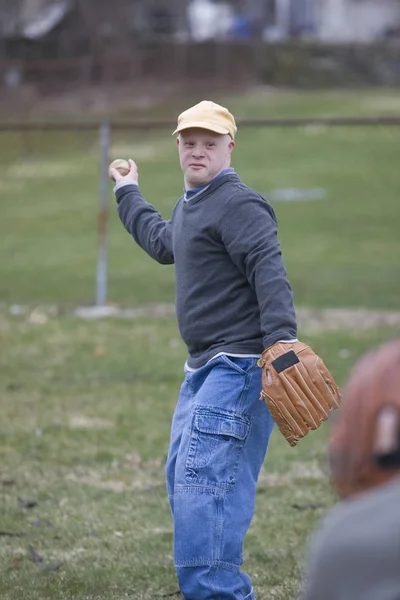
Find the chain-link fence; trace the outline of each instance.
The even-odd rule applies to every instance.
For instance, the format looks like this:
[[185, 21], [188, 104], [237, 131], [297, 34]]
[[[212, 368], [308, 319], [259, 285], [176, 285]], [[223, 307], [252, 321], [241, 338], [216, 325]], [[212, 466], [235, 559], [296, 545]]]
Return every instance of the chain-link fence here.
[[[90, 123], [72, 125], [26, 124], [3, 126], [0, 132], [1, 173], [0, 268], [0, 301], [7, 304], [53, 304], [60, 308], [81, 305], [112, 305], [133, 306], [174, 302], [173, 267], [161, 267], [149, 258], [129, 237], [118, 220], [107, 170], [110, 160], [119, 157], [133, 158], [138, 163], [141, 192], [167, 219], [183, 187], [175, 143], [171, 135], [174, 123], [167, 121]], [[279, 235], [288, 272], [298, 303], [314, 306], [356, 306], [397, 308], [400, 291], [400, 210], [398, 200], [400, 181], [398, 162], [400, 147], [400, 118], [366, 119], [251, 120], [239, 122], [239, 132], [233, 156], [233, 165], [245, 183], [259, 191], [274, 206], [279, 222]]]

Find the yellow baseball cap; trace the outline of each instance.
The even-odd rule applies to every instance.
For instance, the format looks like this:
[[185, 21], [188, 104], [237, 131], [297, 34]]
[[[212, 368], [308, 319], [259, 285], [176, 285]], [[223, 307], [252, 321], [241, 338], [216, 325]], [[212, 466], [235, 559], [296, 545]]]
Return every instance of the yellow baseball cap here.
[[234, 117], [227, 109], [211, 101], [204, 100], [183, 112], [179, 115], [176, 128], [172, 135], [179, 133], [184, 130], [191, 128], [199, 128], [209, 130], [222, 135], [228, 134], [234, 139], [237, 129]]

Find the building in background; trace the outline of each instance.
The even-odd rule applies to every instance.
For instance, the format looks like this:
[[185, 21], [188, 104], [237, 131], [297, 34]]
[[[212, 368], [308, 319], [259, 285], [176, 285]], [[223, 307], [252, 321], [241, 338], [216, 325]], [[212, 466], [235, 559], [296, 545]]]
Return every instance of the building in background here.
[[202, 42], [214, 39], [222, 39], [226, 38], [233, 24], [235, 14], [233, 6], [230, 2], [214, 2], [211, 0], [190, 0], [187, 5], [188, 37], [195, 42]]
[[[329, 43], [370, 42], [398, 32], [400, 27], [400, 0], [188, 0], [188, 18], [191, 37], [194, 41], [238, 37], [245, 38], [261, 36], [265, 41], [276, 42], [291, 38], [308, 39]], [[240, 27], [234, 30], [235, 20]]]
[[[155, 36], [200, 42], [209, 40], [258, 37], [271, 42], [281, 41], [290, 38], [306, 38], [330, 43], [369, 42], [396, 33], [400, 27], [400, 0], [168, 0], [113, 0], [0, 0], [0, 34], [2, 39], [40, 40], [56, 32], [58, 39], [63, 36], [62, 32], [71, 27], [91, 40], [91, 45], [98, 47], [102, 42], [120, 46], [126, 45], [128, 38]], [[69, 40], [74, 33], [71, 29], [66, 36]]]
[[[220, 80], [263, 80], [281, 82], [308, 82], [311, 69], [325, 69], [324, 76], [316, 81], [337, 82], [363, 79], [353, 76], [343, 77], [348, 61], [340, 57], [336, 46], [351, 46], [358, 43], [367, 44], [362, 56], [364, 79], [369, 84], [376, 82], [393, 85], [400, 80], [399, 62], [391, 44], [380, 44], [387, 49], [379, 51], [370, 42], [396, 37], [400, 40], [400, 0], [167, 0], [50, 0], [0, 0], [0, 85], [12, 90], [25, 83], [48, 90], [52, 85], [85, 84], [146, 79], [190, 79], [193, 72]], [[300, 70], [298, 46], [290, 43], [283, 52], [279, 44], [289, 41], [310, 42], [303, 55], [315, 53]], [[335, 60], [319, 60], [319, 44], [332, 54], [336, 52]], [[285, 52], [293, 52], [292, 73], [287, 61], [279, 61]], [[264, 51], [261, 42], [275, 46]]]
[[400, 35], [400, 0], [267, 0], [265, 11], [269, 14], [269, 19], [264, 30], [264, 38], [268, 41], [278, 41], [292, 37], [304, 37], [328, 43], [369, 42], [391, 35]]
[[400, 27], [400, 2], [396, 0], [323, 0], [320, 2], [319, 33], [318, 38], [325, 41], [346, 42], [352, 41], [359, 42], [368, 42], [384, 37], [392, 30]]
[[49, 0], [27, 0], [8, 2], [5, 0], [1, 0], [0, 5], [0, 30], [3, 38], [18, 38], [35, 39], [44, 36], [58, 26], [67, 16], [71, 12], [73, 4], [70, 0], [59, 0], [56, 2], [49, 2]]

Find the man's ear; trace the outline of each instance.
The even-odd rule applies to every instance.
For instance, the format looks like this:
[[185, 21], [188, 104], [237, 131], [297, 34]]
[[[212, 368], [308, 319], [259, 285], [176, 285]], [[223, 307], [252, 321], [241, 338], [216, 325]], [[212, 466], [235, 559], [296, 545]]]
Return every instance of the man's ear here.
[[234, 140], [230, 140], [228, 147], [230, 153], [232, 153], [233, 150], [235, 146], [235, 144]]
[[179, 148], [180, 138], [179, 140], [180, 136], [178, 135], [176, 139], [176, 143]]
[[373, 443], [373, 453], [375, 461], [382, 468], [400, 467], [400, 413], [396, 407], [388, 405], [382, 409], [377, 416], [376, 424]]

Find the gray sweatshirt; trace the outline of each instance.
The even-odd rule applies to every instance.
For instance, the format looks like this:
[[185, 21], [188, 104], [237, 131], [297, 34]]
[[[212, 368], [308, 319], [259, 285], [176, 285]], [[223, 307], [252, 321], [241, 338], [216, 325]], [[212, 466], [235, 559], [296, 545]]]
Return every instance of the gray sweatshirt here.
[[338, 504], [325, 519], [315, 536], [309, 553], [305, 581], [305, 590], [300, 600], [400, 600], [400, 476], [390, 483], [376, 487], [370, 491]]
[[187, 202], [181, 197], [173, 209], [171, 219], [165, 221], [154, 207], [145, 201], [136, 185], [125, 185], [116, 190], [119, 216], [125, 228], [148, 254], [161, 264], [175, 264], [176, 300], [176, 313], [181, 336], [187, 346], [189, 355], [187, 363], [190, 368], [199, 368], [219, 352], [235, 354], [259, 354], [265, 348], [279, 340], [295, 339], [297, 333], [292, 291], [286, 276], [277, 235], [277, 221], [272, 207], [256, 192], [244, 185], [236, 173], [230, 173], [217, 179], [203, 191]]

